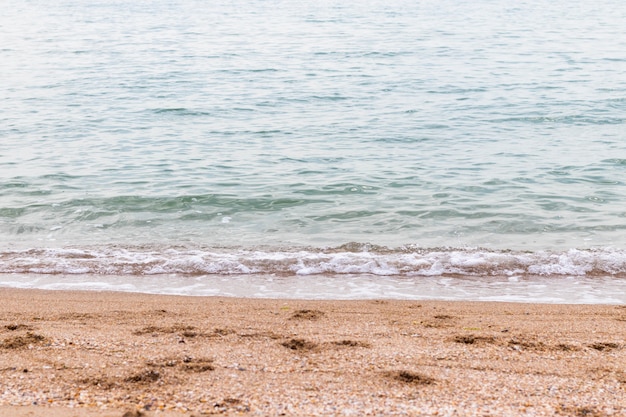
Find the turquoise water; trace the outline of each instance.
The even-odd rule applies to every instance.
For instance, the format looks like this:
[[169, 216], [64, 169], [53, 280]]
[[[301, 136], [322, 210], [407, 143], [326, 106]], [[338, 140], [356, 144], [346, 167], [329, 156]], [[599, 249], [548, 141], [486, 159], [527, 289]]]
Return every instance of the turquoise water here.
[[68, 274], [178, 276], [332, 276], [339, 281], [355, 274], [411, 279], [457, 276], [476, 277], [610, 277], [616, 283], [626, 275], [626, 42], [626, 8], [619, 2], [478, 1], [467, 4], [451, 1], [371, 1], [354, 5], [331, 1], [312, 2], [243, 0], [239, 1], [53, 2], [8, 0], [0, 24], [0, 274], [25, 274], [12, 285], [31, 274], [61, 276]]

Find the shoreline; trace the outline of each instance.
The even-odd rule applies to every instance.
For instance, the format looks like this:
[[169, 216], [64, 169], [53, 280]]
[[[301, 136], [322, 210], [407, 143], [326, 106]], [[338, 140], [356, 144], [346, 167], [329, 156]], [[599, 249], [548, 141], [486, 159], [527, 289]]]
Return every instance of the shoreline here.
[[626, 305], [626, 278], [589, 276], [559, 277], [542, 276], [512, 277], [438, 276], [413, 278], [362, 274], [335, 275], [277, 276], [260, 274], [240, 275], [210, 275], [193, 276], [164, 274], [143, 276], [84, 274], [52, 274], [22, 273], [16, 274], [0, 274], [0, 288], [29, 290], [84, 291], [131, 293], [171, 296], [204, 297], [223, 297], [247, 299], [349, 300], [409, 300], [502, 302], [552, 304], [599, 305]]
[[261, 415], [395, 415], [626, 415], [626, 306], [616, 305], [535, 304], [496, 302], [377, 300], [345, 301], [173, 296], [115, 292], [27, 290], [0, 288], [0, 416], [40, 416], [71, 417], [81, 415], [104, 417], [226, 414]]

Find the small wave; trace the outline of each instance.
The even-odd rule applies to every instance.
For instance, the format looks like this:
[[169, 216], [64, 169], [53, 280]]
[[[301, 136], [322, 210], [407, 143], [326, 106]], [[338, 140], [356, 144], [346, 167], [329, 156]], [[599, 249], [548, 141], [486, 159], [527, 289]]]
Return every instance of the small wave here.
[[208, 112], [193, 110], [185, 108], [159, 108], [157, 109], [153, 109], [153, 112], [157, 114], [168, 114], [178, 116], [208, 116], [212, 115]]
[[488, 276], [611, 276], [626, 277], [626, 251], [611, 248], [588, 250], [572, 249], [560, 252], [539, 251], [535, 252], [498, 251], [486, 249], [432, 248], [401, 247], [392, 249], [378, 246], [350, 243], [334, 248], [301, 249], [187, 248], [126, 248], [112, 247], [11, 250], [0, 252], [0, 273], [59, 274], [147, 275], [168, 274], [199, 275], [213, 274], [217, 275], [268, 274], [282, 275], [359, 274], [414, 277], [451, 276], [483, 277]]
[[613, 117], [609, 118], [593, 117], [586, 116], [575, 115], [571, 116], [523, 116], [494, 119], [490, 121], [497, 123], [519, 123], [542, 124], [557, 124], [582, 126], [593, 125], [612, 125], [623, 124], [626, 119]]

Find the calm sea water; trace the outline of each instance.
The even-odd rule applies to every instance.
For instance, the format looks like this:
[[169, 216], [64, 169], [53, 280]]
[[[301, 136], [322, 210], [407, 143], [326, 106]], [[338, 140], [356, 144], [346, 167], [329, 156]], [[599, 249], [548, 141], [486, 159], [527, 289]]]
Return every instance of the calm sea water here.
[[621, 1], [368, 1], [357, 4], [335, 1], [150, 1], [6, 0], [0, 18], [0, 271], [0, 285], [51, 288], [93, 288], [195, 294], [345, 298], [454, 298], [579, 302], [626, 302], [626, 8]]

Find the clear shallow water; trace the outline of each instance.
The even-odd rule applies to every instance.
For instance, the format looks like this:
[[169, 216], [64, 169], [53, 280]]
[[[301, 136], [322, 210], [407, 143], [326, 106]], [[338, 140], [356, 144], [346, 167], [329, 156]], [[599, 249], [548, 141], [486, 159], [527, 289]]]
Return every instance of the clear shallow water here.
[[[0, 271], [28, 281], [27, 274], [94, 274], [126, 276], [129, 285], [144, 275], [207, 277], [216, 273], [234, 283], [241, 273], [250, 281], [269, 276], [291, 277], [292, 286], [314, 285], [297, 277], [325, 274], [336, 281], [356, 279], [349, 274], [371, 274], [381, 280], [399, 276], [416, 282], [429, 277], [470, 276], [476, 283], [483, 277], [538, 277], [567, 286], [567, 276], [594, 279], [610, 298], [615, 289], [603, 280], [619, 283], [626, 274], [626, 39], [622, 37], [626, 10], [619, 2], [606, 0], [594, 4], [538, 1], [514, 2], [435, 2], [371, 1], [356, 7], [331, 1], [306, 4], [290, 1], [180, 2], [46, 2], [9, 0], [0, 21]], [[476, 293], [489, 298], [492, 290], [486, 287]]]
[[9, 275], [0, 274], [0, 286], [28, 289], [113, 291], [192, 296], [213, 296], [297, 299], [328, 299], [351, 300], [357, 299], [450, 300], [549, 303], [602, 304], [626, 304], [626, 281], [609, 278], [568, 277], [561, 280], [548, 280], [542, 277], [511, 278], [493, 277], [484, 277], [468, 279], [464, 277], [426, 277], [418, 280], [387, 276], [383, 277], [365, 274], [351, 275], [315, 275], [299, 278], [257, 274], [232, 276], [214, 275], [191, 276], [178, 274], [138, 277], [130, 281], [127, 276], [113, 275], [65, 275], [31, 274]]

